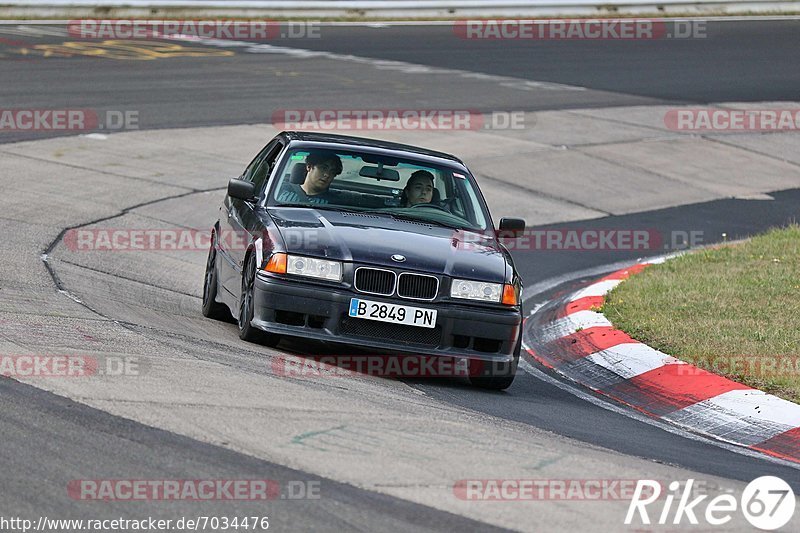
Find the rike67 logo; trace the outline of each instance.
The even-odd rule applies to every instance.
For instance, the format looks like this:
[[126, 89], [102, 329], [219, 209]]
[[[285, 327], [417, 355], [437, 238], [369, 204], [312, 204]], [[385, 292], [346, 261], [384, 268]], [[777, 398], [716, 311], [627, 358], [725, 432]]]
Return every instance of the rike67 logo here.
[[636, 523], [647, 525], [653, 523], [660, 525], [679, 525], [684, 523], [684, 518], [692, 525], [699, 525], [698, 516], [711, 526], [722, 526], [730, 522], [737, 512], [741, 512], [749, 523], [757, 529], [771, 531], [782, 527], [790, 521], [794, 513], [796, 502], [793, 490], [784, 480], [773, 476], [762, 476], [750, 482], [745, 488], [739, 500], [732, 494], [721, 494], [707, 501], [708, 495], [702, 494], [693, 498], [694, 479], [690, 479], [684, 484], [681, 492], [681, 482], [673, 481], [668, 485], [669, 492], [663, 497], [660, 482], [652, 480], [639, 480], [636, 487], [624, 521], [627, 526]]

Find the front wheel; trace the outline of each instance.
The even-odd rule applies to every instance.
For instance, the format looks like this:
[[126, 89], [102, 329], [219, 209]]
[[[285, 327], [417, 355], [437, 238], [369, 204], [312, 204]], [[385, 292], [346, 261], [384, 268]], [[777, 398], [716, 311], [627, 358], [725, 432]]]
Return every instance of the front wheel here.
[[254, 291], [256, 270], [255, 257], [252, 253], [248, 258], [242, 276], [242, 286], [240, 298], [240, 305], [238, 321], [239, 332], [239, 336], [242, 340], [262, 344], [273, 347], [277, 345], [280, 340], [278, 335], [272, 334], [259, 329], [251, 325], [254, 315]]

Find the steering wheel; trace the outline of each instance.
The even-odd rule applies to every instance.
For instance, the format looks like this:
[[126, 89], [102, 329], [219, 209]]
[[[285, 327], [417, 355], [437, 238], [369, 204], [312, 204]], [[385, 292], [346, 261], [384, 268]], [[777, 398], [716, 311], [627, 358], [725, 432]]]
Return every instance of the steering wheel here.
[[430, 203], [420, 203], [409, 206], [412, 208], [426, 207], [438, 209], [449, 213], [449, 212], [446, 208], [436, 204]]

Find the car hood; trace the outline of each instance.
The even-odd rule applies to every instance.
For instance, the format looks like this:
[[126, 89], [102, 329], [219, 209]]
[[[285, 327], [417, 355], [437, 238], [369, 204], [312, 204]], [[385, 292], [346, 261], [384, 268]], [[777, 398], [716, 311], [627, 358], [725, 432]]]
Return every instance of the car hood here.
[[[365, 263], [484, 281], [506, 282], [509, 266], [504, 252], [495, 239], [482, 234], [418, 222], [399, 220], [367, 213], [353, 213], [307, 208], [272, 208], [268, 210], [280, 232], [286, 252], [349, 262]], [[404, 256], [405, 262], [392, 261], [391, 257], [396, 254]]]

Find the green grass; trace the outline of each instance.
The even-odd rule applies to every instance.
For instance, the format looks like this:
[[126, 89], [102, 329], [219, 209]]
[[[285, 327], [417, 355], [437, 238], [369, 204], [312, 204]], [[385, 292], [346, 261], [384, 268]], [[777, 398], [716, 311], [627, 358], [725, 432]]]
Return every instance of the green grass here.
[[607, 297], [603, 312], [614, 325], [636, 339], [654, 348], [701, 367], [792, 401], [800, 402], [800, 225], [773, 230], [745, 242], [696, 251], [648, 268], [619, 285]]

